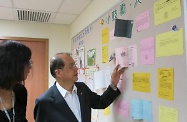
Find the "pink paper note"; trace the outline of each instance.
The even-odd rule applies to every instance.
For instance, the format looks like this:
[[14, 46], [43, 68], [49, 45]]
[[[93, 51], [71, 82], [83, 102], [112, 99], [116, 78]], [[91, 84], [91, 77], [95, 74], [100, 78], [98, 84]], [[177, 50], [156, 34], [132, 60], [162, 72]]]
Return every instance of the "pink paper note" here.
[[140, 49], [141, 51], [140, 50], [141, 62], [143, 64], [154, 64], [155, 60], [155, 53], [154, 42], [154, 38], [152, 37], [144, 39], [141, 41]]
[[115, 48], [116, 64], [116, 65], [119, 64], [120, 64], [120, 67], [128, 67], [128, 62], [127, 51], [127, 47], [121, 47], [119, 48]]
[[136, 17], [136, 27], [137, 31], [140, 31], [150, 27], [150, 20], [149, 11], [147, 11], [141, 14]]
[[116, 102], [116, 109], [117, 113], [127, 118], [129, 115], [129, 105], [130, 107], [129, 103], [126, 102], [122, 100], [120, 100]]

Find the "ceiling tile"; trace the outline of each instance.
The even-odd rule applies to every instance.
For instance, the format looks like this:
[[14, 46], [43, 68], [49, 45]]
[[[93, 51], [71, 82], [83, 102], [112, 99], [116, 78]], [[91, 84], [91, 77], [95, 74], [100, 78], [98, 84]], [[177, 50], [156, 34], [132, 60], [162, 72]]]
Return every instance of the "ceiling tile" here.
[[38, 10], [52, 12], [57, 12], [57, 11], [59, 8], [63, 0], [13, 0], [14, 7], [16, 8], [27, 9], [34, 10]]
[[67, 24], [68, 25], [72, 23], [73, 21], [77, 16], [76, 15], [62, 14], [57, 14], [54, 20], [53, 19], [53, 23], [62, 24]]
[[62, 5], [59, 10], [60, 13], [73, 14], [80, 14], [92, 0], [64, 0], [63, 4]]
[[0, 0], [0, 19], [6, 20], [23, 21], [42, 22], [46, 23], [63, 24], [71, 24], [77, 16], [78, 17], [81, 13], [81, 12], [85, 10], [85, 8], [94, 0]]
[[3, 7], [12, 7], [12, 5], [11, 0], [0, 0], [0, 6]]
[[1, 14], [0, 19], [2, 19], [7, 20], [5, 19], [10, 20], [14, 20], [14, 16], [12, 8], [1, 8], [0, 6], [0, 16]]

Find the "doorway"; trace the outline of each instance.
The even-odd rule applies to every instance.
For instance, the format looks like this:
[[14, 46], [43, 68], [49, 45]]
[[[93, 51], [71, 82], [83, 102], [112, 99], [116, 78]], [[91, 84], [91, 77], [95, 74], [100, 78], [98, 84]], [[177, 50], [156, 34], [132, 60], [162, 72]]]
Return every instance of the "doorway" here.
[[33, 38], [17, 37], [0, 37], [0, 40], [14, 40], [19, 41], [25, 44], [31, 49], [32, 53], [32, 55], [31, 59], [33, 62], [32, 68], [30, 73], [27, 78], [25, 82], [25, 86], [27, 89], [28, 94], [27, 101], [27, 110], [26, 117], [28, 121], [29, 122], [34, 122], [34, 116], [33, 114], [35, 103], [36, 98], [38, 97], [48, 89], [48, 39]]

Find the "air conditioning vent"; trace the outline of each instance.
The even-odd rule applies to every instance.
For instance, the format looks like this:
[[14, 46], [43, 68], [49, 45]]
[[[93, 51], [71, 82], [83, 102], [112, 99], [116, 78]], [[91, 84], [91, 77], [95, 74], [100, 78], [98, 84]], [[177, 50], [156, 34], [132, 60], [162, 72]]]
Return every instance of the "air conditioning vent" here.
[[51, 13], [39, 12], [34, 11], [22, 10], [17, 10], [17, 12], [18, 20], [22, 21], [26, 21], [41, 22], [49, 22], [51, 15]]

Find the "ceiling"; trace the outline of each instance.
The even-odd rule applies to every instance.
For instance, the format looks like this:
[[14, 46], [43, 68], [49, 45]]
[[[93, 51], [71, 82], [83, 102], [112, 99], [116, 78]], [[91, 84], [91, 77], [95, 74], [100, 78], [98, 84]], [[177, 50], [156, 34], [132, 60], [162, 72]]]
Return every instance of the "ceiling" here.
[[93, 0], [0, 0], [0, 20], [4, 20], [21, 21], [37, 22], [46, 23], [63, 24], [68, 25], [72, 23], [81, 13]]

